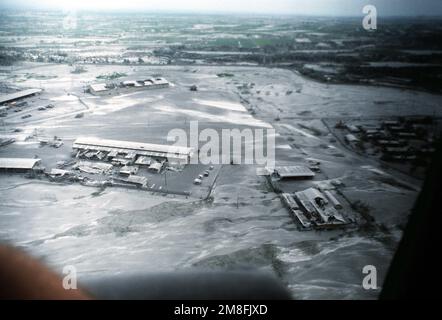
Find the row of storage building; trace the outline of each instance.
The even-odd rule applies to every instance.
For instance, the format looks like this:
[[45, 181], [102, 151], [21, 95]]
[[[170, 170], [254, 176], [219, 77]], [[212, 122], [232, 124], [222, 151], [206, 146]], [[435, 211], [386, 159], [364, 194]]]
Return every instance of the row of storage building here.
[[343, 209], [342, 205], [332, 193], [327, 190], [323, 192], [315, 188], [308, 188], [308, 189], [294, 193], [295, 194], [283, 193], [281, 195], [281, 199], [284, 204], [289, 210], [295, 219], [304, 230], [308, 230], [314, 228], [331, 228], [341, 226], [347, 224], [348, 222], [340, 211]]
[[166, 88], [170, 86], [169, 81], [164, 78], [160, 77], [153, 77], [143, 80], [129, 80], [123, 81], [118, 84], [112, 83], [97, 83], [89, 85], [87, 90], [94, 95], [105, 95], [112, 94], [114, 90], [120, 89], [127, 90], [145, 90]]
[[91, 159], [96, 159], [104, 161], [109, 161], [115, 164], [125, 166], [133, 164], [159, 167], [165, 161], [172, 165], [179, 165], [188, 164], [193, 154], [193, 149], [185, 147], [166, 145], [145, 143], [95, 138], [77, 138], [73, 145], [73, 150], [77, 157], [83, 157]]

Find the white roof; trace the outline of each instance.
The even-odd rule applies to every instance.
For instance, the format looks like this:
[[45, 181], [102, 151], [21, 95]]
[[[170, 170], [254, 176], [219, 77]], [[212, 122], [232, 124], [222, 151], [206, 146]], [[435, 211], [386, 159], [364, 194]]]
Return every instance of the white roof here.
[[104, 91], [108, 90], [105, 83], [99, 83], [95, 84], [91, 84], [90, 87], [93, 91], [97, 92]]
[[28, 90], [24, 90], [17, 92], [0, 96], [0, 104], [14, 100], [38, 93], [42, 92], [42, 90], [40, 89], [26, 89]]
[[192, 148], [183, 147], [175, 146], [154, 144], [135, 142], [124, 141], [104, 139], [94, 138], [78, 138], [74, 143], [73, 147], [76, 148], [83, 146], [93, 146], [100, 147], [121, 149], [139, 151], [146, 151], [157, 152], [165, 154], [175, 155], [183, 155], [190, 156], [192, 153]]
[[346, 137], [347, 141], [352, 142], [356, 142], [360, 140], [357, 137], [352, 134], [347, 134]]
[[135, 162], [135, 164], [148, 165], [150, 165], [152, 163], [152, 159], [150, 157], [144, 156], [140, 156]]
[[163, 85], [169, 84], [169, 83], [166, 79], [161, 77], [159, 78], [151, 78], [153, 77], [143, 80], [129, 80], [123, 81], [120, 83], [126, 86], [131, 85], [132, 85], [136, 87], [148, 86]]
[[123, 81], [122, 84], [125, 85], [131, 85], [136, 86], [138, 87], [143, 85], [139, 83], [135, 80], [125, 80], [127, 81]]
[[42, 159], [24, 158], [0, 158], [0, 168], [7, 169], [33, 169], [41, 160]]
[[53, 168], [52, 168], [50, 172], [50, 175], [63, 175], [73, 173], [70, 171], [61, 169]]
[[313, 201], [318, 198], [322, 199], [326, 203], [328, 203], [327, 199], [324, 196], [318, 189], [313, 188], [309, 188], [303, 191], [302, 191], [307, 198], [311, 201]]
[[167, 84], [169, 83], [166, 79], [162, 78], [157, 78], [155, 79], [154, 80], [155, 84]]
[[352, 132], [359, 132], [360, 130], [354, 125], [347, 125], [348, 130]]
[[282, 193], [281, 196], [283, 200], [290, 208], [294, 209], [298, 209], [298, 206], [295, 200], [291, 194], [286, 193]]
[[123, 182], [141, 185], [147, 185], [148, 183], [148, 179], [145, 177], [133, 175], [129, 175], [128, 177], [115, 177], [113, 178], [114, 180]]
[[121, 173], [119, 174], [129, 174], [129, 175], [133, 173], [134, 173], [134, 174], [138, 172], [138, 168], [133, 166], [129, 166], [125, 165], [127, 166], [122, 167], [119, 172]]
[[139, 176], [133, 175], [131, 175], [125, 179], [129, 182], [143, 184], [147, 184], [148, 181], [146, 177]]
[[154, 162], [156, 163], [152, 163], [149, 167], [150, 170], [159, 170], [157, 171], [161, 170], [161, 169], [163, 165], [163, 164], [159, 162]]
[[280, 167], [275, 167], [274, 171], [282, 178], [295, 177], [314, 177], [315, 175], [316, 174], [307, 167], [303, 166], [278, 166]]
[[105, 171], [111, 170], [113, 166], [112, 164], [100, 162], [81, 161], [76, 164], [79, 166], [88, 166], [93, 168], [98, 169]]

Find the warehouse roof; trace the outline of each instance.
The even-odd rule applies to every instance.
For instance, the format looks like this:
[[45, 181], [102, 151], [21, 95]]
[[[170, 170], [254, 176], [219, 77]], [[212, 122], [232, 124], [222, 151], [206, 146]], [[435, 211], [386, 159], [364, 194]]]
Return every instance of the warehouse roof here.
[[127, 178], [119, 177], [114, 177], [113, 179], [117, 181], [133, 184], [143, 186], [147, 186], [148, 182], [148, 179], [145, 177], [133, 175], [129, 175]]
[[0, 158], [0, 168], [3, 169], [33, 169], [41, 160], [42, 159], [22, 158]]
[[43, 90], [40, 89], [26, 89], [28, 90], [24, 90], [17, 92], [0, 96], [0, 104], [1, 104], [12, 101], [29, 96], [34, 94], [39, 93]]
[[106, 91], [108, 90], [105, 83], [98, 83], [94, 84], [91, 84], [90, 87], [93, 91], [97, 92]]
[[355, 135], [351, 134], [347, 134], [345, 137], [348, 142], [358, 142], [359, 140]]
[[307, 178], [314, 177], [315, 173], [308, 168], [304, 166], [278, 166], [280, 167], [275, 167], [274, 172], [281, 178], [300, 178], [304, 177]]
[[132, 150], [140, 152], [150, 151], [151, 152], [156, 152], [161, 154], [180, 155], [191, 156], [192, 152], [192, 148], [182, 147], [178, 146], [164, 145], [145, 143], [125, 141], [114, 140], [94, 138], [78, 138], [74, 143], [73, 148], [90, 147], [96, 147], [111, 148], [128, 150]]

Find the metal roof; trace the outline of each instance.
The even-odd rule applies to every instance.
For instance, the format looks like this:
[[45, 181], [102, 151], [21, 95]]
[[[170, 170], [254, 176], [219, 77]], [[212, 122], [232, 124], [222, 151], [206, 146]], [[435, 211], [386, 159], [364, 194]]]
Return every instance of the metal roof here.
[[279, 167], [275, 167], [275, 171], [281, 178], [298, 177], [314, 177], [315, 175], [316, 174], [307, 167], [303, 166], [281, 166]]
[[292, 209], [299, 209], [299, 207], [296, 202], [292, 195], [287, 193], [283, 193], [282, 192], [281, 197], [283, 201], [288, 206]]
[[0, 168], [5, 169], [33, 169], [41, 160], [42, 159], [22, 158], [0, 158]]
[[131, 85], [136, 87], [140, 87], [144, 85], [135, 80], [125, 80], [127, 81], [123, 81], [120, 83], [126, 86], [130, 86]]
[[130, 175], [127, 177], [114, 177], [113, 179], [117, 181], [129, 183], [139, 185], [146, 186], [148, 183], [148, 179], [145, 177], [134, 175]]
[[356, 142], [360, 140], [355, 136], [352, 134], [348, 134], [344, 137], [346, 138], [348, 142]]
[[[296, 193], [295, 194], [298, 199], [302, 204], [307, 212], [311, 213], [315, 213], [319, 215], [322, 221], [323, 222], [316, 221], [315, 223], [319, 226], [324, 226], [338, 224], [343, 224], [347, 222], [340, 213], [334, 208], [333, 203], [331, 205], [324, 195], [318, 190], [314, 188], [310, 188]], [[319, 199], [323, 200], [324, 207], [319, 205], [316, 200]]]
[[319, 198], [320, 199], [321, 199], [326, 203], [328, 203], [328, 201], [324, 195], [317, 189], [313, 188], [309, 188], [303, 191], [302, 191], [309, 201], [314, 201]]
[[147, 78], [149, 79], [141, 80], [130, 80], [122, 81], [121, 84], [125, 86], [145, 87], [153, 86], [154, 87], [160, 85], [169, 85], [169, 82], [164, 78]]
[[1, 104], [18, 99], [22, 98], [38, 93], [42, 92], [42, 90], [40, 89], [26, 89], [28, 90], [24, 90], [17, 92], [0, 96], [0, 104]]
[[108, 90], [105, 83], [98, 83], [94, 84], [91, 84], [90, 87], [93, 91], [97, 92], [106, 91]]
[[152, 159], [150, 157], [144, 156], [140, 156], [135, 162], [135, 164], [144, 165], [150, 165], [152, 163]]
[[156, 163], [152, 163], [149, 167], [149, 170], [155, 170], [160, 171], [162, 168], [163, 164], [159, 162], [154, 162]]
[[72, 172], [72, 171], [60, 169], [54, 168], [52, 168], [49, 174], [52, 175], [63, 176], [69, 174], [73, 173]]
[[94, 138], [79, 138], [73, 143], [73, 148], [92, 147], [98, 147], [120, 149], [128, 151], [145, 152], [156, 152], [164, 155], [165, 154], [172, 156], [176, 155], [178, 156], [180, 155], [191, 156], [193, 149], [191, 148], [175, 146], [154, 144], [135, 142], [124, 141], [104, 139]]

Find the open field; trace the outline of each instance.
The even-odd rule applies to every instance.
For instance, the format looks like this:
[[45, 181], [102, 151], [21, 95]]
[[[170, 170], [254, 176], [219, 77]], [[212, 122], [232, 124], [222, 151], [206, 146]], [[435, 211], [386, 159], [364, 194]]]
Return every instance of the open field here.
[[[375, 32], [368, 32], [363, 29], [359, 17], [336, 19], [332, 17], [223, 15], [105, 13], [87, 12], [68, 13], [64, 12], [5, 12], [0, 14], [0, 65], [11, 65], [21, 61], [65, 63], [72, 65], [72, 71], [77, 66], [87, 66], [95, 64], [151, 65], [238, 65], [271, 66], [289, 68], [317, 80], [329, 83], [349, 83], [391, 86], [403, 88], [416, 88], [439, 92], [442, 87], [440, 77], [442, 57], [440, 18], [382, 18], [382, 27]], [[66, 18], [74, 24], [66, 24]]]

